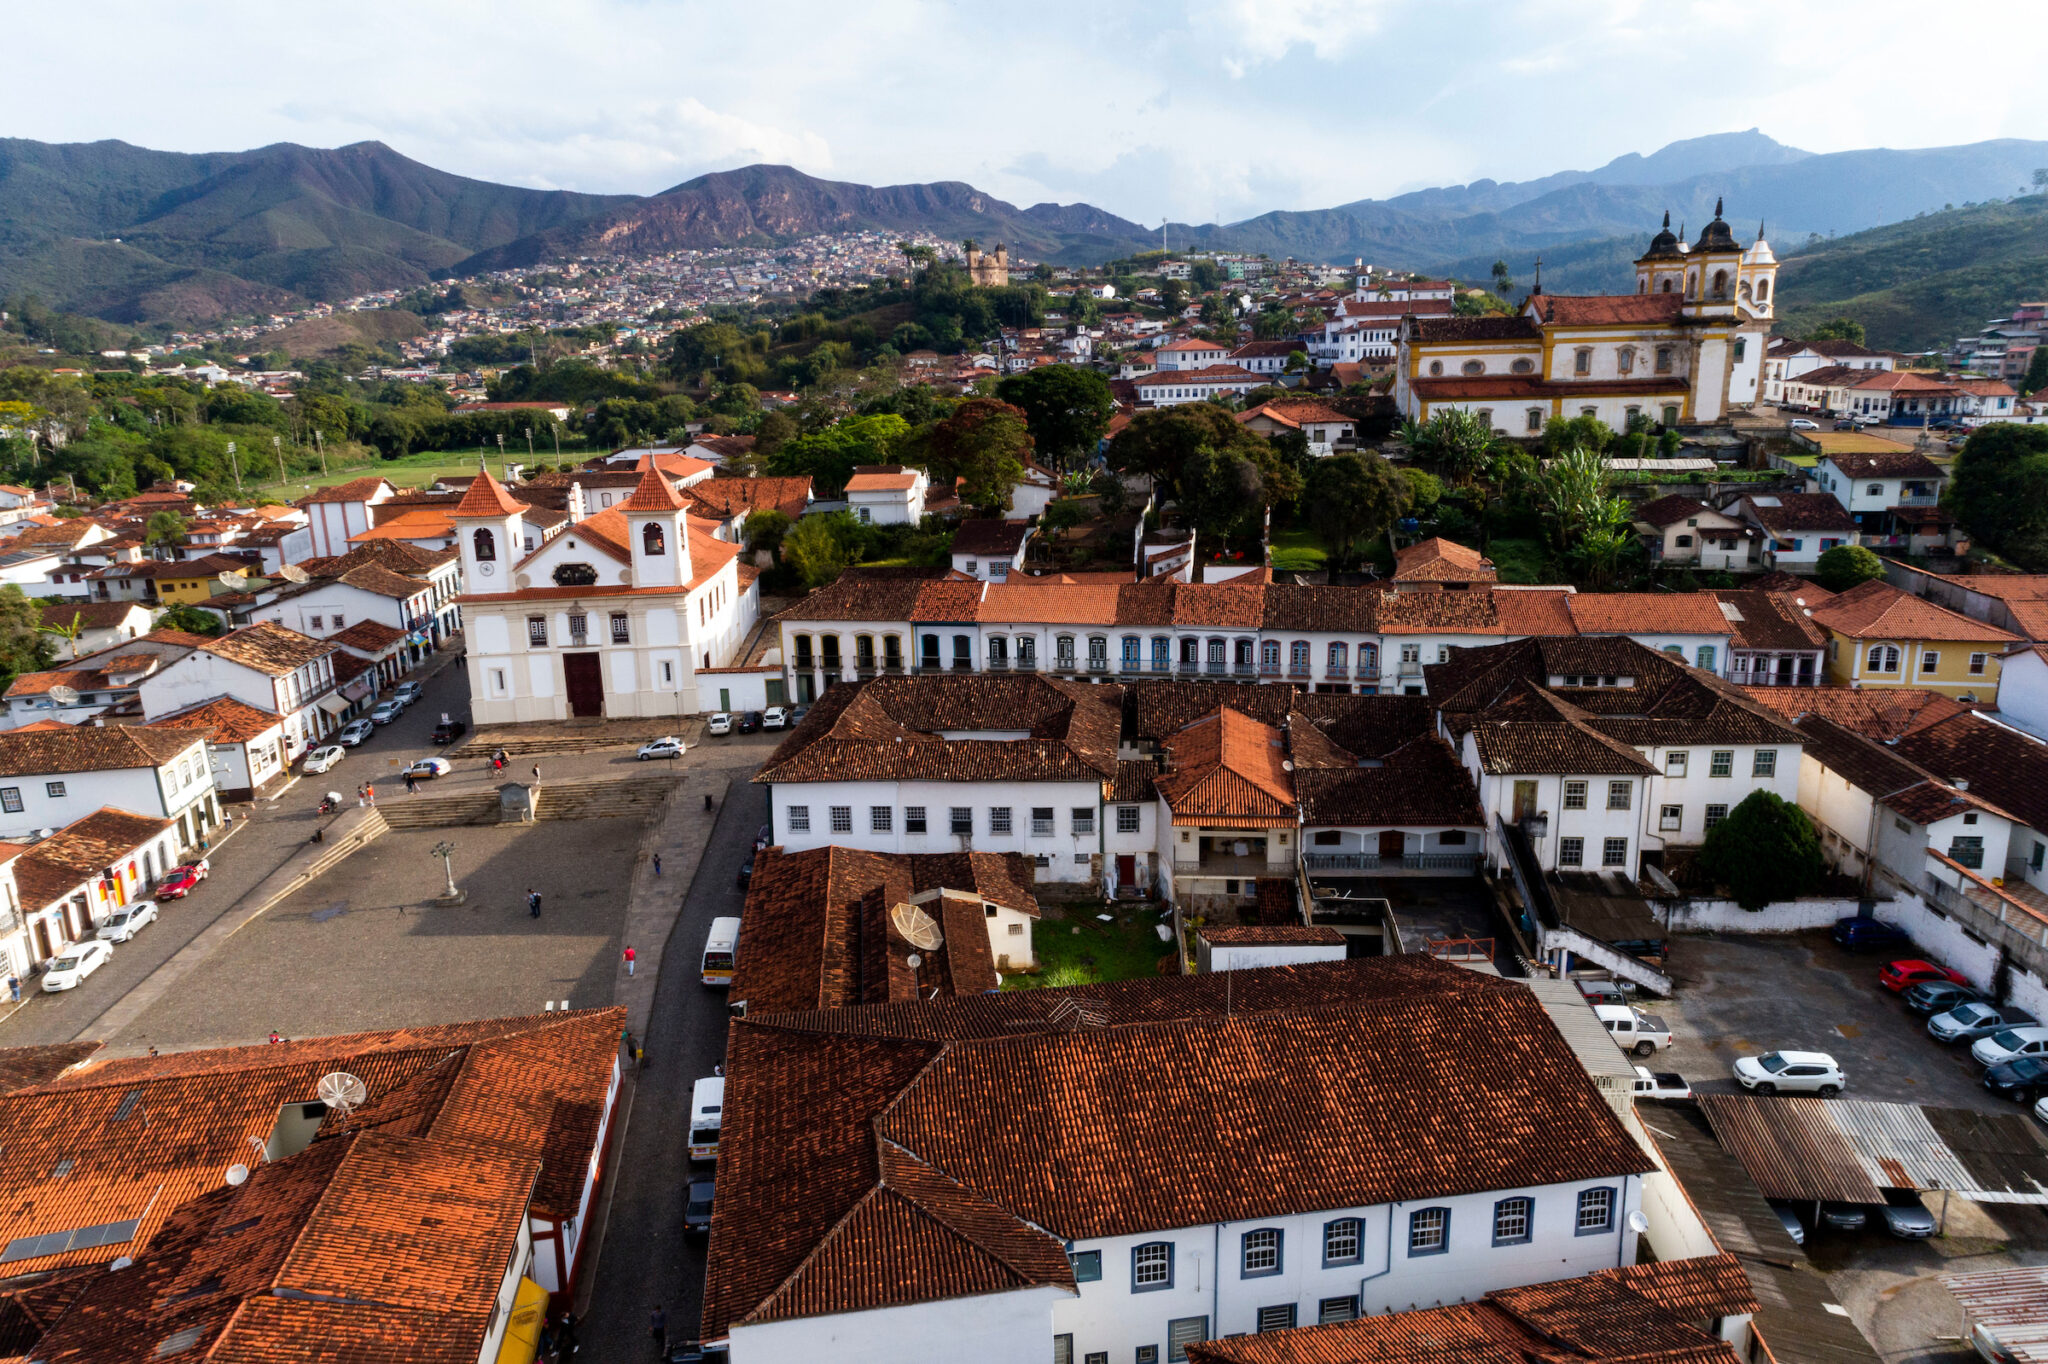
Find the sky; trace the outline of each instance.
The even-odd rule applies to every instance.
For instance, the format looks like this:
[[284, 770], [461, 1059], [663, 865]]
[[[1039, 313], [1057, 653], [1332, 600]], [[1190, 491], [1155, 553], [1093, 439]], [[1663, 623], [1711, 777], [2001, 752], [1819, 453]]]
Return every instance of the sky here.
[[214, 0], [203, 8], [104, 0], [84, 19], [67, 5], [31, 4], [12, 11], [9, 78], [0, 84], [0, 135], [61, 142], [114, 138], [169, 151], [233, 150], [285, 141], [325, 147], [372, 139], [442, 170], [517, 186], [650, 194], [708, 171], [767, 161], [862, 184], [961, 179], [1014, 204], [1085, 201], [1142, 223], [1232, 221], [1273, 209], [1316, 209], [1436, 185], [1533, 178], [1696, 136], [1754, 128], [1806, 151], [1951, 145], [1994, 138], [2048, 139], [2048, 108], [2035, 77], [2048, 63], [2048, 4], [1802, 0], [1769, 5], [1673, 0], [1184, 0], [1180, 3], [944, 3], [880, 0], [815, 5], [686, 0], [263, 0]]

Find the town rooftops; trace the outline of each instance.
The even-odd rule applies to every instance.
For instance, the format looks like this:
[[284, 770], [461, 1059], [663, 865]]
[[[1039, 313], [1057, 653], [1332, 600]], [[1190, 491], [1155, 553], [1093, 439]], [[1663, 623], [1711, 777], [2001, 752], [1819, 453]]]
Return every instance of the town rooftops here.
[[495, 518], [515, 514], [525, 510], [525, 505], [515, 500], [502, 484], [485, 472], [479, 472], [471, 482], [460, 502], [456, 504], [450, 513], [454, 518], [475, 517]]
[[1706, 592], [1672, 593], [1641, 592], [1581, 593], [1566, 597], [1566, 605], [1581, 634], [1591, 635], [1612, 634], [1675, 634], [1718, 635], [1730, 633], [1730, 624], [1718, 599]]
[[[1037, 917], [1038, 905], [1029, 890], [1032, 874], [1020, 853], [888, 854], [834, 846], [791, 853], [773, 847], [760, 855], [748, 891], [730, 998], [753, 1011], [783, 1011], [914, 1000], [933, 993], [972, 994], [998, 988], [1000, 983], [985, 924], [988, 903]], [[897, 907], [909, 903], [927, 914], [941, 930], [939, 945], [920, 947], [905, 938], [893, 915]]]
[[1823, 457], [1851, 479], [1880, 478], [1937, 479], [1943, 477], [1943, 471], [1918, 450], [1901, 446], [1891, 450], [1873, 450], [1831, 451]]
[[[1049, 1285], [1072, 1290], [1066, 1241], [1646, 1172], [1652, 1168], [1531, 994], [1520, 987], [1417, 955], [788, 1014], [749, 1014], [732, 1025], [703, 1337], [725, 1339], [736, 1326]], [[1235, 1157], [1205, 1161], [1201, 1179], [1156, 1156], [1201, 1132], [1231, 1131]]]
[[987, 558], [1010, 558], [1021, 548], [1029, 533], [1029, 528], [1023, 523], [992, 519], [970, 519], [962, 522], [955, 534], [951, 549], [953, 556], [973, 556]]
[[1477, 551], [1452, 541], [1432, 536], [1396, 551], [1396, 568], [1393, 576], [1395, 582], [1493, 582], [1498, 572], [1490, 559], [1483, 558]]
[[1175, 340], [1157, 348], [1157, 353], [1169, 354], [1188, 353], [1224, 353], [1232, 348], [1223, 343], [1199, 338], [1188, 337]]
[[1206, 384], [1247, 383], [1255, 386], [1265, 382], [1264, 377], [1239, 366], [1225, 363], [1189, 370], [1163, 371], [1132, 381], [1140, 391], [1182, 384]]
[[1236, 415], [1235, 419], [1242, 425], [1262, 417], [1288, 428], [1297, 429], [1306, 424], [1331, 424], [1356, 425], [1356, 419], [1317, 400], [1273, 400]]
[[794, 519], [801, 516], [810, 499], [812, 481], [809, 476], [795, 477], [717, 478], [700, 481], [683, 490], [682, 496], [696, 504], [704, 515], [720, 520], [759, 510], [780, 510]]
[[[529, 1214], [562, 1223], [576, 1216], [609, 1101], [624, 1010], [604, 1009], [78, 1064], [0, 1097], [0, 1140], [17, 1158], [0, 1173], [0, 1234], [16, 1276], [131, 1260], [121, 1272], [82, 1275], [79, 1290], [31, 1317], [17, 1349], [36, 1358], [112, 1364], [140, 1353], [265, 1364], [438, 1364], [477, 1360], [501, 1311], [497, 1295]], [[318, 1118], [317, 1081], [336, 1070], [362, 1079], [369, 1100], [349, 1114]], [[250, 1169], [246, 1181], [224, 1184], [222, 1172], [237, 1163]], [[268, 1160], [252, 1154], [251, 1137], [271, 1142]], [[116, 1140], [80, 1143], [79, 1132], [101, 1132]], [[310, 1104], [316, 1127], [293, 1126]]]
[[1729, 1343], [1701, 1327], [1722, 1318], [1754, 1313], [1758, 1305], [1748, 1274], [1732, 1254], [1605, 1269], [1583, 1277], [1489, 1292], [1476, 1302], [1365, 1316], [1348, 1322], [1257, 1333], [1188, 1345], [1186, 1353], [1192, 1364], [1486, 1364], [1513, 1364], [1536, 1360], [1569, 1360], [1584, 1364], [1626, 1360], [1631, 1364], [1735, 1364], [1739, 1357]]
[[1671, 494], [1643, 503], [1634, 510], [1634, 521], [1661, 528], [1703, 516], [1720, 516], [1711, 508], [1694, 498], [1679, 494]]
[[1574, 296], [1543, 294], [1533, 295], [1525, 305], [1526, 312], [1549, 326], [1620, 326], [1669, 325], [1677, 319], [1684, 305], [1684, 298], [1676, 292], [1611, 295]]
[[392, 491], [392, 486], [382, 477], [367, 476], [317, 490], [298, 501], [300, 507], [321, 503], [367, 503], [381, 491], [387, 495]]
[[220, 696], [159, 717], [148, 722], [148, 728], [168, 730], [202, 730], [210, 743], [250, 743], [281, 723], [281, 716], [229, 696]]
[[1412, 324], [1411, 336], [1420, 344], [1475, 342], [1539, 342], [1542, 334], [1535, 321], [1525, 313], [1511, 316], [1447, 317], [1418, 317]]
[[918, 471], [898, 466], [863, 466], [846, 482], [847, 493], [907, 491], [914, 487], [920, 475]]
[[1853, 518], [1836, 498], [1826, 493], [1793, 492], [1753, 495], [1745, 500], [1755, 519], [1767, 530], [1780, 537], [1797, 532], [1854, 532], [1857, 528]]
[[78, 772], [154, 768], [173, 761], [199, 741], [190, 733], [167, 733], [143, 727], [123, 725], [91, 726], [79, 725], [60, 730], [0, 731], [0, 778]]
[[1813, 611], [1811, 618], [1835, 633], [1857, 639], [1906, 640], [1934, 640], [2001, 643], [2016, 642], [2016, 636], [1897, 589], [1881, 579], [1873, 579], [1839, 595]]
[[1201, 825], [1221, 820], [1234, 827], [1264, 826], [1291, 827], [1296, 823], [1296, 803], [1285, 736], [1276, 728], [1226, 706], [1186, 726], [1163, 743], [1170, 765], [1154, 779], [1177, 824]]
[[1744, 688], [1751, 699], [1792, 720], [1814, 713], [1875, 740], [1892, 740], [1909, 731], [1969, 711], [1971, 707], [1937, 692], [1916, 687], [1857, 689], [1834, 686], [1779, 687], [1759, 686]]
[[63, 828], [60, 832], [33, 845], [11, 864], [23, 905], [38, 909], [64, 898], [85, 881], [101, 878], [110, 867], [134, 853], [140, 846], [172, 826], [174, 821], [105, 806]]
[[1740, 649], [1803, 652], [1824, 649], [1827, 641], [1826, 632], [1812, 621], [1805, 606], [1794, 594], [1743, 590], [1718, 590], [1713, 593], [1733, 632], [1732, 645]]
[[334, 651], [338, 647], [331, 642], [312, 639], [274, 622], [265, 621], [248, 626], [202, 644], [200, 650], [274, 677], [284, 676]]
[[112, 563], [96, 571], [90, 576], [101, 579], [129, 579], [138, 578], [183, 580], [215, 577], [224, 572], [246, 575], [256, 567], [250, 560], [222, 555], [210, 554], [195, 559], [171, 561], [151, 560]]
[[2041, 780], [2042, 771], [2048, 770], [2048, 744], [1994, 719], [1969, 710], [1914, 727], [1898, 737], [1892, 749], [1954, 786], [1967, 782], [1970, 795], [1996, 804], [2039, 833], [2048, 834], [2048, 783]]

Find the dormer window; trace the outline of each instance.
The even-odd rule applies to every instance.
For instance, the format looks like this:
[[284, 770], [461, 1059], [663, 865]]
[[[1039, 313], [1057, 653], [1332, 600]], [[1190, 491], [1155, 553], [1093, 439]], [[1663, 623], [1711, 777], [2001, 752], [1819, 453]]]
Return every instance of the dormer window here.
[[478, 528], [473, 534], [474, 558], [479, 561], [495, 561], [495, 537], [489, 528]]
[[657, 522], [649, 522], [644, 526], [642, 535], [644, 554], [651, 557], [665, 555], [665, 537], [662, 525]]

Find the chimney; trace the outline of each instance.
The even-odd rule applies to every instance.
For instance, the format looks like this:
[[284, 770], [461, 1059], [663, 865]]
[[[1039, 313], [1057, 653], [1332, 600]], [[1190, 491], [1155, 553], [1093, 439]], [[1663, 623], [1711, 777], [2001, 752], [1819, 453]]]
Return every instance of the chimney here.
[[1954, 779], [1951, 784], [1957, 792], [1967, 792], [1969, 789], [1969, 780], [1960, 777]]

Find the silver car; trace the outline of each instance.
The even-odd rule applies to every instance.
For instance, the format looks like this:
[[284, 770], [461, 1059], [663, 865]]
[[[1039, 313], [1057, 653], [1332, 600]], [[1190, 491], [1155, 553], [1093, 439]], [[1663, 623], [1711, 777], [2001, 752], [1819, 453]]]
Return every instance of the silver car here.
[[1980, 1001], [1963, 1004], [1929, 1019], [1927, 1030], [1936, 1040], [1949, 1043], [1980, 1038], [2008, 1027], [2024, 1027], [2034, 1025], [2037, 1020], [2024, 1010]]

